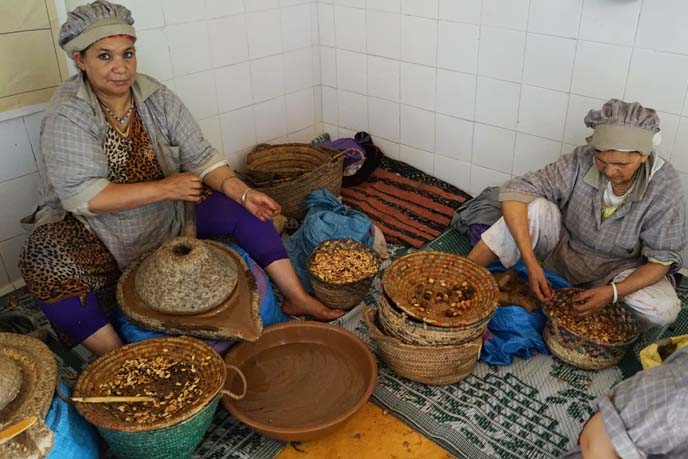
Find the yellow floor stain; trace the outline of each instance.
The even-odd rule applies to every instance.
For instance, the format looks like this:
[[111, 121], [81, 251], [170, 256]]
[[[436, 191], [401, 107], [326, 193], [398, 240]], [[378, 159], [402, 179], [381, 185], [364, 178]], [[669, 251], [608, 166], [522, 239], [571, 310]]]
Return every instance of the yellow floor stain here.
[[335, 432], [324, 438], [294, 445], [289, 445], [278, 455], [276, 459], [455, 459], [455, 457], [421, 434], [415, 431], [392, 415], [372, 403], [368, 402], [343, 426]]

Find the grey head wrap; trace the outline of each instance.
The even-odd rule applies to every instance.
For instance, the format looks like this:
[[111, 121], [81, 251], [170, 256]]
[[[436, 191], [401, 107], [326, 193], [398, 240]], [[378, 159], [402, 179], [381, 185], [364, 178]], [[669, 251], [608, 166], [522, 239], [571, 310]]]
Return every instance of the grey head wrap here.
[[656, 155], [654, 149], [661, 141], [658, 115], [654, 109], [646, 108], [636, 102], [629, 103], [616, 99], [611, 99], [603, 105], [602, 110], [590, 110], [585, 119], [585, 125], [594, 129], [593, 135], [586, 139], [589, 145], [600, 151], [606, 151], [613, 150], [629, 152], [636, 152], [649, 157], [647, 161], [641, 163], [634, 177], [632, 196], [635, 201], [642, 198], [654, 174], [665, 162]]
[[105, 0], [97, 0], [92, 3], [80, 6], [69, 12], [66, 22], [60, 27], [59, 44], [71, 59], [74, 52], [82, 51], [95, 42], [108, 36], [122, 34], [137, 37], [133, 26], [134, 20], [130, 10], [121, 5], [111, 3]]
[[654, 146], [659, 145], [659, 117], [654, 109], [644, 107], [636, 102], [630, 103], [615, 99], [611, 99], [603, 105], [602, 110], [590, 110], [585, 119], [586, 126], [594, 129], [594, 134], [586, 139], [589, 144], [600, 151], [616, 150], [621, 151], [636, 151], [644, 155], [650, 155], [654, 150]]

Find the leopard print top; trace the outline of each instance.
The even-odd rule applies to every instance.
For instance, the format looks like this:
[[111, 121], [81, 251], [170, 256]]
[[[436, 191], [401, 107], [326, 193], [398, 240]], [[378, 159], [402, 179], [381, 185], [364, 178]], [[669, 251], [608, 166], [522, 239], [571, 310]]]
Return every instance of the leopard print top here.
[[[88, 291], [100, 289], [116, 281], [120, 274], [116, 261], [102, 242], [79, 221], [69, 213], [65, 220], [40, 226], [33, 231], [20, 254], [19, 266], [29, 291], [37, 299], [49, 304], [71, 296], [81, 296], [83, 301]], [[102, 147], [108, 162], [108, 180], [113, 183], [134, 183], [163, 179], [164, 175], [138, 113], [134, 110], [127, 135], [123, 135], [110, 125]]]
[[134, 110], [127, 135], [121, 133], [110, 125], [103, 146], [108, 162], [108, 180], [113, 183], [135, 183], [160, 180], [165, 177], [137, 111]]

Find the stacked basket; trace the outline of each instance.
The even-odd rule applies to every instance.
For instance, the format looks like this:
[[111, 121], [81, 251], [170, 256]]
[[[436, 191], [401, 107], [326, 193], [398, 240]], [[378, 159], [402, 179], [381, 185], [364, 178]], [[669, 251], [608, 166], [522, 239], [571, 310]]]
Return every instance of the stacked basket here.
[[[498, 299], [498, 288], [494, 279], [486, 269], [463, 257], [453, 254], [431, 251], [420, 251], [398, 258], [386, 271], [382, 280], [383, 290], [379, 304], [377, 318], [370, 310], [366, 315], [370, 334], [377, 344], [382, 357], [395, 372], [409, 379], [427, 384], [441, 385], [454, 383], [463, 379], [471, 373], [479, 357], [484, 331], [496, 308]], [[415, 302], [419, 287], [428, 281], [445, 285], [462, 284], [471, 286], [472, 292], [470, 306], [453, 316], [439, 314], [435, 311], [426, 311]], [[447, 304], [448, 311], [453, 309]]]
[[326, 188], [335, 195], [339, 194], [341, 188], [343, 171], [343, 155], [333, 151], [307, 144], [286, 144], [274, 145], [260, 144], [247, 157], [247, 169], [249, 181], [254, 188], [263, 192], [274, 199], [280, 205], [285, 216], [301, 220], [305, 214], [303, 204], [309, 193], [316, 189]]

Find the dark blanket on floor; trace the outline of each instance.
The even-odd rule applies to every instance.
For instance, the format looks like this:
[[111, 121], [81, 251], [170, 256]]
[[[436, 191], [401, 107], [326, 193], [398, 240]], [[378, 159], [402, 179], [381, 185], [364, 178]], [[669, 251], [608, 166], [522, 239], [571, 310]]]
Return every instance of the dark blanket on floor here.
[[388, 242], [406, 245], [418, 248], [438, 237], [448, 226], [456, 209], [472, 196], [458, 188], [423, 172], [405, 163], [384, 156], [375, 171], [360, 185], [342, 188], [341, 193], [344, 203], [367, 214], [383, 233]]

